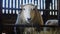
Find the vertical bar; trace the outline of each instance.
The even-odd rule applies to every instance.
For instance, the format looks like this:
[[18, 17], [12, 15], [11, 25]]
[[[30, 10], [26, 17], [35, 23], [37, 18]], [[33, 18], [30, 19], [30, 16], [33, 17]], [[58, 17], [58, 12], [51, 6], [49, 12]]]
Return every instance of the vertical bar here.
[[28, 0], [26, 0], [26, 4], [28, 4]]
[[57, 10], [55, 13], [56, 17], [57, 15]]
[[5, 0], [3, 0], [2, 2], [2, 6], [4, 9], [5, 5]]
[[[57, 10], [57, 0], [55, 0], [55, 10], [56, 10]], [[58, 12], [56, 11], [55, 12], [55, 15], [58, 15], [56, 13]]]
[[[12, 5], [11, 1], [13, 0], [10, 0], [10, 4], [9, 2], [10, 6], [9, 8], [13, 7], [12, 6]], [[9, 11], [9, 14], [11, 14], [11, 8]]]
[[23, 5], [23, 0], [21, 0], [21, 4]]
[[3, 15], [5, 11], [4, 10], [3, 8], [2, 11]]
[[[54, 10], [54, 0], [52, 0], [52, 3], [50, 3], [51, 9]], [[55, 11], [51, 11], [51, 15], [53, 15], [53, 12]]]
[[8, 9], [6, 9], [6, 14], [8, 14]]
[[50, 10], [50, 15], [52, 15], [52, 12]]
[[26, 0], [25, 0], [25, 4], [26, 4]]
[[9, 10], [9, 14], [11, 14], [11, 10]]
[[[18, 9], [21, 9], [20, 8], [20, 0], [18, 0]], [[18, 11], [19, 11], [20, 10], [18, 10]], [[18, 15], [18, 12], [17, 13]]]
[[45, 5], [45, 0], [44, 1], [44, 10], [46, 8]]
[[37, 2], [37, 8], [38, 6], [38, 0], [36, 0]]
[[25, 5], [26, 4], [26, 0], [24, 0]]
[[[55, 2], [57, 0], [54, 0], [54, 9], [55, 10], [56, 7], [55, 6], [56, 3]], [[55, 11], [54, 11], [54, 15], [55, 15]]]
[[53, 8], [54, 11], [54, 0], [52, 0]]
[[55, 0], [54, 1], [54, 11], [56, 7], [55, 6]]
[[[2, 6], [4, 9], [5, 5], [5, 0], [3, 0], [2, 2]], [[3, 15], [5, 12], [3, 8], [2, 11]]]
[[57, 11], [57, 0], [55, 2], [55, 8]]
[[25, 5], [25, 0], [23, 0], [23, 5]]
[[11, 3], [12, 5], [11, 1], [13, 0], [10, 0], [10, 4], [9, 2], [10, 6], [9, 8], [11, 8]]
[[[15, 0], [14, 4], [15, 2], [15, 9], [17, 8], [17, 0]], [[13, 10], [13, 14], [16, 14], [16, 10], [15, 10]]]
[[18, 8], [18, 0], [14, 0], [16, 1], [16, 8]]
[[30, 2], [33, 0], [29, 0], [29, 4], [33, 4]]
[[[44, 0], [42, 0], [42, 8], [44, 11]], [[43, 11], [42, 10], [42, 12], [43, 12]]]
[[38, 0], [38, 9], [40, 9], [40, 0]]
[[13, 8], [16, 8], [16, 0], [12, 0], [13, 4], [12, 2], [13, 5]]
[[[17, 0], [15, 0], [15, 9], [17, 8]], [[16, 10], [14, 10], [13, 9], [13, 14], [16, 14]]]
[[17, 10], [13, 10], [13, 14], [17, 14], [14, 12]]
[[40, 1], [40, 10], [41, 8], [41, 0]]
[[32, 0], [31, 0], [31, 4], [32, 4]]
[[44, 0], [42, 0], [42, 9], [44, 9]]
[[42, 3], [43, 5], [42, 0], [41, 1], [41, 9], [43, 9], [43, 6]]
[[8, 13], [9, 15], [9, 10], [10, 4], [10, 0], [8, 0], [8, 11], [7, 9]]
[[[39, 7], [41, 11], [41, 0], [39, 2], [40, 6], [39, 4], [40, 7]], [[44, 12], [40, 11], [42, 15], [44, 14], [42, 13]]]
[[11, 1], [12, 3], [11, 7], [12, 5], [12, 9], [11, 12], [12, 10], [11, 14], [13, 14], [13, 0]]
[[20, 0], [18, 0], [18, 10], [20, 7]]
[[[50, 5], [50, 10], [53, 10], [52, 4], [55, 5], [53, 4], [53, 0], [52, 1], [52, 3], [51, 2]], [[53, 11], [51, 11], [51, 15], [53, 15]]]
[[[18, 9], [18, 5], [19, 1], [18, 3], [19, 0], [17, 0], [16, 3], [17, 7], [16, 5], [16, 9]], [[16, 10], [16, 15], [18, 11], [19, 10]]]
[[32, 0], [32, 4], [34, 4], [34, 0]]
[[53, 10], [53, 15], [55, 15], [55, 12]]
[[29, 4], [29, 0], [28, 0], [28, 4]]
[[[6, 7], [6, 0], [5, 1], [5, 9]], [[6, 15], [6, 9], [4, 10], [5, 12]]]
[[35, 0], [34, 1], [34, 6], [35, 4]]
[[57, 5], [56, 3], [57, 6], [56, 7], [58, 11], [58, 0], [56, 0]]
[[18, 0], [18, 10], [20, 7], [20, 0]]
[[16, 14], [18, 14], [18, 10], [16, 10]]
[[6, 8], [8, 8], [9, 2], [10, 1], [6, 0]]
[[37, 7], [37, 0], [33, 1], [36, 3], [34, 3]]
[[20, 8], [21, 10], [22, 1], [23, 0], [20, 0]]
[[[58, 0], [56, 0], [56, 6], [57, 4], [56, 8], [57, 8], [56, 10], [59, 10], [58, 9]], [[58, 15], [58, 11], [57, 12], [57, 16]]]
[[[51, 9], [54, 10], [55, 7], [54, 6], [55, 2], [54, 4], [54, 0], [52, 0]], [[53, 12], [55, 11], [50, 11], [52, 12], [52, 15], [54, 15]]]
[[21, 1], [23, 0], [20, 0], [20, 9], [21, 7], [22, 2]]

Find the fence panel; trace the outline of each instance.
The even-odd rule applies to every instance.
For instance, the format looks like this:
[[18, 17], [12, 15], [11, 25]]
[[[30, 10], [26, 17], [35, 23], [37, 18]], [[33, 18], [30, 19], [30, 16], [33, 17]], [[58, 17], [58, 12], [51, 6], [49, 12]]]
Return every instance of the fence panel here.
[[[18, 14], [18, 11], [20, 11], [21, 8], [20, 8], [20, 5], [22, 5], [22, 4], [25, 5], [25, 4], [34, 4], [34, 5], [37, 5], [37, 7], [41, 11], [41, 13], [43, 15], [43, 10], [45, 10], [46, 9], [46, 2], [45, 2], [46, 0], [3, 0], [3, 3], [2, 3], [2, 12], [3, 14]], [[52, 0], [52, 3], [50, 3], [50, 7], [49, 7], [50, 9], [49, 10], [50, 15], [57, 15], [57, 11], [55, 11], [55, 10], [57, 10], [57, 0]], [[50, 10], [52, 10], [50, 11]], [[54, 11], [53, 11], [54, 10]]]

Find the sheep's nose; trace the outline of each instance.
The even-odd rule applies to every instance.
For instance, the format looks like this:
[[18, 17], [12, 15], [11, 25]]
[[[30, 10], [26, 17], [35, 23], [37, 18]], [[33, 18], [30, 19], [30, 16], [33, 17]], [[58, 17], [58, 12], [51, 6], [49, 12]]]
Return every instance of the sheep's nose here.
[[27, 18], [29, 22], [31, 19], [31, 18]]

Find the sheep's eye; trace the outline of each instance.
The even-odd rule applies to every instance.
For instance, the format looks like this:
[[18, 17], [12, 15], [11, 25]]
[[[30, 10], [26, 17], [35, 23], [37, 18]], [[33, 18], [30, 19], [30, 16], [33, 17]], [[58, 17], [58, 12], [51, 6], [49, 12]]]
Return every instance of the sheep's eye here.
[[25, 10], [25, 8], [21, 9], [24, 10]]
[[35, 9], [36, 8], [32, 9], [35, 10]]
[[25, 10], [25, 8], [20, 9], [23, 10]]

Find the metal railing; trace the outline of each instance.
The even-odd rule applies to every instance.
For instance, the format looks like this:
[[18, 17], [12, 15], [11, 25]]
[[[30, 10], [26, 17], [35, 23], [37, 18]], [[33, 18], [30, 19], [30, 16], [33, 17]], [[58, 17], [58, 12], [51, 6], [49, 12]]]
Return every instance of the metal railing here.
[[[17, 13], [21, 10], [18, 9], [20, 9], [20, 5], [23, 4], [23, 5], [28, 4], [32, 4], [37, 5], [37, 7], [41, 12], [42, 16], [45, 10], [46, 12], [46, 6], [45, 8], [46, 2], [45, 1], [47, 0], [3, 0], [2, 3], [2, 13], [5, 14], [13, 14], [11, 13], [15, 14], [19, 14]], [[52, 0], [52, 3], [50, 3], [50, 7], [48, 11], [51, 11], [49, 12], [50, 14], [51, 15], [57, 15], [58, 10], [57, 9], [57, 0]]]

